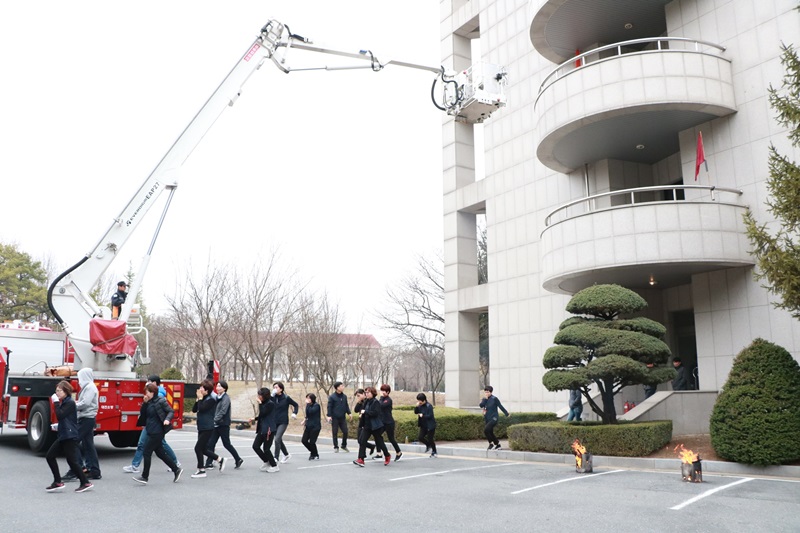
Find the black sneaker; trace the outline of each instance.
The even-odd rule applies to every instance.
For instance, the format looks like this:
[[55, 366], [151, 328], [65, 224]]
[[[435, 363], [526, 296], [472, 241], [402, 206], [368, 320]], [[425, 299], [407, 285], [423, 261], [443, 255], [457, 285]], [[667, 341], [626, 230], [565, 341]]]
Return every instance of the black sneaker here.
[[403, 454], [401, 451], [396, 453], [394, 460], [395, 462], [399, 461]]
[[62, 482], [74, 482], [78, 480], [78, 478], [76, 474], [71, 471], [69, 471], [63, 476], [62, 477]]
[[148, 483], [148, 479], [141, 476], [136, 476], [138, 477], [133, 477], [133, 480], [137, 482], [142, 484], [146, 484]]
[[496, 450], [500, 450], [501, 449], [501, 445], [499, 443], [494, 446], [495, 451]]
[[224, 457], [220, 457], [219, 462], [219, 469], [220, 473], [223, 472], [223, 471], [225, 467], [226, 461]]
[[237, 460], [236, 459], [234, 468], [237, 469], [239, 469], [243, 463], [245, 461], [241, 458]]
[[89, 482], [82, 484], [76, 489], [75, 490], [76, 493], [80, 493], [84, 492], [93, 488], [93, 484]]
[[495, 445], [493, 443], [489, 443], [487, 450], [493, 450]]
[[66, 484], [62, 483], [58, 483], [54, 482], [52, 484], [48, 486], [45, 490], [49, 492], [53, 492], [63, 490]]
[[183, 472], [183, 470], [182, 468], [178, 468], [174, 473], [174, 477], [173, 482], [176, 483], [178, 482]]
[[98, 480], [102, 479], [101, 473], [99, 472], [89, 472], [91, 473], [87, 474], [87, 478], [90, 480]]

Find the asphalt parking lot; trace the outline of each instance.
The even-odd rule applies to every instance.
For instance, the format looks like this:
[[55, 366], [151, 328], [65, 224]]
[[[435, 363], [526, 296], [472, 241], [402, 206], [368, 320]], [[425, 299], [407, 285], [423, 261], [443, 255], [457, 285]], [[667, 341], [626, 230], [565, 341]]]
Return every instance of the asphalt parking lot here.
[[333, 454], [327, 439], [320, 442], [321, 461], [310, 463], [300, 442], [287, 442], [292, 459], [273, 475], [258, 471], [261, 463], [250, 447], [252, 432], [233, 432], [233, 441], [246, 463], [237, 471], [230, 464], [223, 473], [212, 471], [206, 479], [193, 479], [195, 432], [177, 429], [167, 437], [186, 470], [178, 484], [155, 456], [149, 485], [138, 485], [122, 469], [133, 456], [133, 449], [115, 450], [104, 436], [96, 437], [103, 475], [91, 492], [73, 494], [74, 482], [62, 493], [46, 493], [44, 487], [52, 481], [45, 460], [28, 451], [23, 431], [7, 431], [0, 438], [2, 468], [0, 532], [31, 531], [64, 525], [108, 532], [157, 528], [162, 531], [218, 530], [339, 531], [364, 528], [385, 531], [541, 531], [590, 530], [594, 533], [638, 531], [690, 532], [800, 531], [800, 480], [735, 476], [705, 475], [703, 484], [683, 483], [678, 473], [595, 467], [594, 474], [577, 474], [571, 466], [441, 455], [434, 459], [410, 452], [386, 467], [377, 460], [360, 469], [351, 463], [356, 453]]

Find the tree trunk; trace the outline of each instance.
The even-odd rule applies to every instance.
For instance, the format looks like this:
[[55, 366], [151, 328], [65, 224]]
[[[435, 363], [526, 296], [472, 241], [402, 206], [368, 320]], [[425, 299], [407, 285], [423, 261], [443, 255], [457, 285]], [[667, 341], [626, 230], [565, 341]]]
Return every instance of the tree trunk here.
[[603, 403], [603, 424], [616, 424], [617, 422], [616, 409], [614, 403], [613, 384], [613, 380], [603, 380], [603, 385], [601, 388], [601, 395]]

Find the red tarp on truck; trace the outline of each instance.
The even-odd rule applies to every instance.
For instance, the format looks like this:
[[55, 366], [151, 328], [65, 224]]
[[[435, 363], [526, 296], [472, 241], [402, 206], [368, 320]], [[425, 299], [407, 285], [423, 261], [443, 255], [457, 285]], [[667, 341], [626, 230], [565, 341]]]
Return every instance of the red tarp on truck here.
[[95, 352], [112, 355], [124, 354], [129, 356], [133, 356], [136, 350], [138, 343], [133, 336], [126, 333], [126, 323], [118, 320], [92, 319], [89, 324], [90, 334], [90, 341], [93, 346], [92, 350]]

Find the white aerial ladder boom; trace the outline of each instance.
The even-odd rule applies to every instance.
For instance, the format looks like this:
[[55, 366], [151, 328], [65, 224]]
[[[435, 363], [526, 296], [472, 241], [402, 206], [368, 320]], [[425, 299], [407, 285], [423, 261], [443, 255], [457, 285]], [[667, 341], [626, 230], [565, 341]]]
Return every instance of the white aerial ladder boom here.
[[[392, 60], [382, 64], [371, 51], [347, 52], [315, 45], [307, 39], [291, 33], [286, 25], [271, 19], [261, 30], [258, 36], [174, 143], [91, 251], [53, 281], [48, 292], [48, 304], [54, 316], [69, 337], [75, 351], [75, 369], [88, 366], [94, 369], [97, 376], [126, 378], [133, 376], [133, 361], [128, 355], [108, 356], [94, 353], [89, 338], [89, 325], [92, 318], [103, 318], [103, 309], [90, 297], [89, 293], [162, 193], [169, 193], [150, 243], [129, 292], [119, 320], [126, 322], [140, 289], [157, 238], [178, 183], [178, 175], [182, 165], [225, 109], [236, 101], [245, 82], [268, 58], [284, 72], [299, 70], [370, 68], [377, 71], [391, 65], [425, 70], [439, 74], [431, 90], [434, 104], [461, 122], [480, 123], [495, 110], [506, 105], [502, 89], [505, 83], [505, 70], [489, 66], [489, 75], [477, 80], [470, 70], [459, 73], [447, 73], [442, 67], [433, 67]], [[292, 48], [366, 61], [368, 65], [293, 69], [287, 64], [287, 57]], [[441, 103], [437, 103], [433, 93], [437, 83], [441, 84]]]

